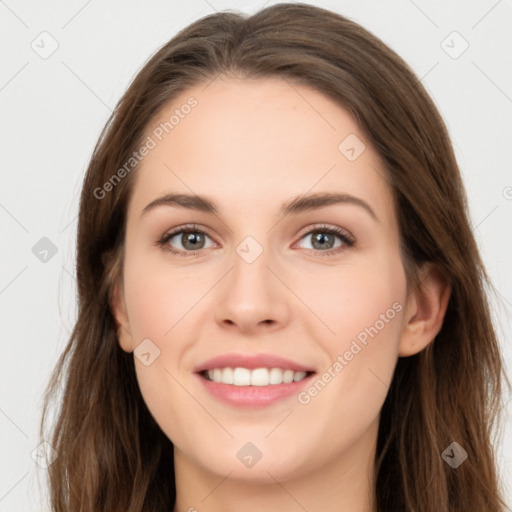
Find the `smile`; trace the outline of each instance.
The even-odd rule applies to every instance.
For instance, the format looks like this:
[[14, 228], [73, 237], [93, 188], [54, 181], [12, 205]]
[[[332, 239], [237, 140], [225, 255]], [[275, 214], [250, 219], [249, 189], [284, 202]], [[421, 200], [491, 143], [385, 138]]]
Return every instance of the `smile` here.
[[305, 378], [309, 372], [278, 368], [262, 368], [250, 369], [242, 367], [231, 368], [230, 366], [223, 368], [216, 368], [205, 371], [201, 374], [209, 381], [237, 386], [270, 386], [295, 382], [299, 382]]

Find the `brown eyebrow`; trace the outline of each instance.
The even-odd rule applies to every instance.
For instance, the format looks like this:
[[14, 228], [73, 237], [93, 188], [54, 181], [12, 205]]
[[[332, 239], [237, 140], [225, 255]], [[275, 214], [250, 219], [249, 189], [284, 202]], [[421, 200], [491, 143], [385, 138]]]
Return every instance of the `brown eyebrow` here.
[[[295, 214], [336, 204], [351, 204], [359, 206], [369, 213], [374, 220], [378, 221], [376, 214], [369, 204], [357, 197], [348, 194], [330, 193], [318, 193], [294, 198], [289, 202], [283, 203], [280, 210], [281, 215]], [[169, 193], [152, 201], [142, 211], [142, 215], [159, 206], [175, 206], [217, 215], [218, 210], [213, 201], [204, 196], [184, 194]]]

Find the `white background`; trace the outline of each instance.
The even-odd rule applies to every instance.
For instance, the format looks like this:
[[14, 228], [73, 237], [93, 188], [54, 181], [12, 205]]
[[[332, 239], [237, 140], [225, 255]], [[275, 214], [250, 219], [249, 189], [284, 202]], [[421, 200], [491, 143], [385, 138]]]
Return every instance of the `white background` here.
[[[0, 94], [1, 185], [0, 192], [1, 257], [0, 274], [1, 342], [0, 377], [0, 512], [48, 510], [38, 478], [44, 483], [44, 472], [30, 456], [38, 444], [38, 430], [43, 393], [49, 374], [66, 343], [75, 318], [74, 246], [80, 185], [94, 145], [112, 109], [144, 61], [180, 29], [215, 10], [236, 9], [249, 14], [275, 2], [202, 0], [186, 2], [155, 0], [145, 2], [123, 1], [74, 0], [69, 2], [0, 0], [1, 31]], [[512, 170], [512, 0], [449, 1], [405, 0], [387, 1], [349, 0], [309, 2], [348, 16], [381, 38], [410, 64], [435, 101], [449, 129], [467, 189], [474, 231], [499, 299], [492, 304], [509, 371], [512, 366], [511, 334], [512, 278], [508, 265], [511, 260]], [[498, 451], [498, 461], [508, 502], [512, 504], [512, 403], [509, 392], [504, 399], [505, 423]], [[42, 237], [50, 238], [58, 252], [44, 264], [32, 253], [32, 248]], [[449, 45], [456, 54], [464, 41], [451, 33], [456, 30], [470, 46], [456, 60], [445, 53]], [[50, 49], [53, 39], [59, 44], [55, 52], [44, 60], [31, 46]]]

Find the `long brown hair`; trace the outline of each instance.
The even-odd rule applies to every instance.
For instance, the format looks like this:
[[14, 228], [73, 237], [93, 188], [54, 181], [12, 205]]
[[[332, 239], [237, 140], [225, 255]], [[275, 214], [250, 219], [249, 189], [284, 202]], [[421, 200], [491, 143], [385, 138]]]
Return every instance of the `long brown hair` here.
[[[444, 122], [421, 83], [400, 57], [358, 24], [327, 10], [300, 3], [274, 5], [249, 16], [225, 11], [201, 18], [177, 34], [146, 63], [120, 101], [99, 138], [84, 180], [80, 203], [77, 243], [78, 320], [48, 384], [41, 424], [41, 438], [50, 442], [59, 455], [48, 470], [53, 512], [103, 511], [169, 511], [175, 502], [172, 443], [159, 428], [146, 407], [138, 388], [133, 358], [119, 347], [115, 322], [109, 305], [112, 285], [121, 272], [127, 207], [136, 167], [113, 184], [112, 178], [142, 143], [152, 120], [170, 101], [193, 85], [209, 82], [221, 74], [252, 78], [279, 77], [292, 83], [311, 86], [350, 111], [385, 164], [395, 198], [405, 262], [416, 267], [425, 261], [437, 264], [449, 280], [452, 291], [444, 323], [434, 342], [417, 355], [399, 359], [381, 415], [375, 464], [375, 501], [379, 511], [452, 512], [473, 510], [499, 512], [507, 507], [501, 499], [492, 443], [502, 389], [502, 362], [486, 296], [488, 280], [471, 230], [463, 185]], [[468, 459], [454, 470], [440, 454], [455, 440], [468, 454]], [[48, 437], [43, 433], [52, 400], [60, 399], [56, 420]], [[62, 397], [56, 395], [62, 383]]]

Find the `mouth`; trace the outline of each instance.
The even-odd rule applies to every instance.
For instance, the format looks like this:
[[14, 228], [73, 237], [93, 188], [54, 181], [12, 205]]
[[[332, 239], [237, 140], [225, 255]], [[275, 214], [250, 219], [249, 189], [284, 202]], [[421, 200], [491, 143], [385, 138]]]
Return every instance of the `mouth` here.
[[313, 369], [286, 359], [271, 355], [247, 355], [233, 354], [218, 357], [206, 362], [195, 369], [195, 372], [209, 396], [231, 406], [255, 409], [268, 406], [298, 394], [310, 381], [312, 376], [317, 373]]
[[228, 367], [224, 368], [216, 368], [199, 372], [202, 377], [212, 382], [242, 387], [251, 386], [256, 386], [260, 387], [284, 384], [289, 384], [293, 382], [300, 382], [315, 372], [297, 371], [275, 367], [273, 368], [260, 368], [252, 369], [241, 367], [232, 368]]

